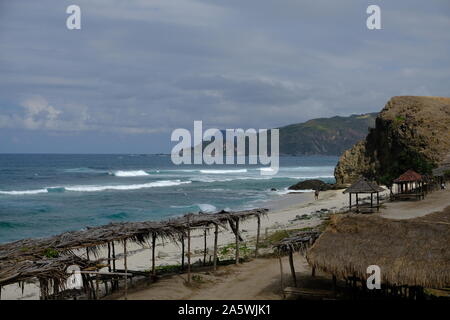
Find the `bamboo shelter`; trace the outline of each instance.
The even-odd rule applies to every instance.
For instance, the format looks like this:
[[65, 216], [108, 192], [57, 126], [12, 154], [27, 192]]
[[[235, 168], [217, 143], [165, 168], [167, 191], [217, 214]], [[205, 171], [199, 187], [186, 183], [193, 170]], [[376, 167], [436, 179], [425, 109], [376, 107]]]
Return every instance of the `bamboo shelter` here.
[[[358, 212], [367, 211], [372, 212], [375, 207], [378, 212], [380, 207], [379, 193], [385, 190], [378, 186], [375, 182], [367, 180], [367, 179], [362, 177], [353, 184], [343, 192], [344, 194], [349, 193], [349, 210], [352, 211], [353, 207]], [[360, 202], [359, 195], [362, 194], [370, 194], [370, 202]], [[354, 206], [352, 204], [352, 195], [356, 195], [356, 202]], [[374, 204], [374, 193], [376, 196], [376, 204]]]
[[[260, 231], [260, 217], [266, 213], [268, 209], [254, 209], [245, 211], [231, 212], [223, 211], [212, 214], [203, 213], [195, 214], [190, 213], [180, 217], [164, 221], [149, 221], [116, 223], [95, 227], [89, 227], [83, 230], [65, 233], [48, 238], [36, 239], [26, 239], [0, 245], [0, 287], [14, 283], [21, 283], [34, 278], [38, 278], [41, 285], [41, 298], [48, 298], [48, 288], [50, 281], [53, 286], [53, 294], [65, 289], [65, 282], [70, 275], [66, 271], [67, 267], [74, 264], [79, 266], [88, 281], [84, 281], [85, 291], [96, 291], [88, 274], [95, 275], [97, 289], [100, 276], [107, 277], [109, 272], [114, 279], [118, 277], [125, 277], [125, 295], [127, 290], [128, 278], [134, 274], [141, 274], [145, 272], [128, 270], [127, 265], [127, 244], [134, 243], [144, 246], [147, 242], [151, 244], [151, 276], [156, 276], [155, 259], [155, 243], [157, 238], [177, 242], [182, 242], [182, 257], [187, 256], [188, 270], [188, 282], [190, 278], [190, 253], [191, 229], [204, 229], [206, 251], [206, 232], [207, 228], [213, 227], [215, 231], [214, 248], [214, 270], [217, 264], [217, 245], [218, 229], [231, 227], [236, 239], [236, 263], [239, 263], [239, 244], [242, 240], [240, 235], [239, 222], [252, 218], [258, 218], [258, 235]], [[116, 244], [122, 244], [123, 250], [124, 270], [116, 270]], [[108, 257], [98, 259], [99, 248], [108, 248]], [[118, 287], [117, 281], [112, 281], [111, 286]], [[108, 272], [99, 272], [104, 267], [108, 267]], [[186, 254], [184, 243], [186, 239], [188, 244]], [[256, 247], [257, 252], [259, 238]]]
[[297, 282], [296, 273], [293, 260], [293, 256], [294, 252], [299, 252], [302, 254], [304, 254], [309, 246], [311, 246], [314, 242], [319, 236], [321, 232], [315, 231], [304, 231], [283, 239], [274, 245], [275, 252], [278, 254], [280, 266], [281, 288], [284, 291], [283, 270], [281, 256], [284, 254], [288, 254], [289, 258], [289, 263], [292, 277], [295, 287], [297, 287]]
[[359, 280], [363, 283], [368, 276], [367, 271], [368, 266], [375, 265], [379, 266], [381, 270], [381, 281], [382, 289], [391, 293], [395, 292], [410, 298], [418, 298], [425, 288], [443, 288], [450, 285], [450, 206], [442, 212], [434, 213], [419, 218], [403, 220], [394, 220], [382, 218], [378, 216], [357, 216], [351, 215], [333, 216], [330, 226], [307, 252], [307, 261], [312, 266], [330, 274], [335, 277], [349, 281]]

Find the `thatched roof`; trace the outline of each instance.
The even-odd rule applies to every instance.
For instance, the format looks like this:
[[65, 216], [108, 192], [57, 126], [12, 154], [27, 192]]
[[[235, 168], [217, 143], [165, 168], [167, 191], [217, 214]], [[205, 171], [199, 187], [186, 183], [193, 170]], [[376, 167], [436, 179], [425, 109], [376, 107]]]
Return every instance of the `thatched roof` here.
[[450, 285], [450, 206], [444, 212], [434, 213], [419, 218], [403, 220], [394, 220], [382, 218], [378, 216], [357, 216], [353, 215], [333, 216], [331, 224], [310, 249], [307, 254], [307, 260], [313, 266], [342, 278], [354, 276], [363, 279], [367, 278], [366, 270], [369, 265], [378, 265], [381, 269], [382, 283], [440, 288]]
[[237, 212], [228, 212], [224, 211], [213, 214], [200, 213], [196, 214], [188, 214], [184, 216], [164, 221], [154, 221], [111, 223], [107, 225], [95, 227], [89, 227], [84, 230], [63, 233], [52, 237], [37, 239], [26, 239], [0, 245], [0, 286], [29, 279], [30, 277], [65, 279], [66, 275], [61, 272], [75, 260], [79, 262], [81, 266], [91, 264], [94, 262], [81, 259], [75, 255], [75, 249], [88, 248], [95, 254], [98, 248], [113, 242], [128, 240], [135, 243], [144, 244], [151, 238], [155, 237], [162, 238], [168, 238], [177, 242], [181, 236], [186, 234], [188, 228], [197, 227], [207, 227], [211, 225], [219, 225], [225, 228], [227, 223], [232, 223], [238, 219], [246, 219], [265, 214], [268, 209], [254, 209]]
[[422, 181], [423, 179], [422, 175], [421, 175], [413, 170], [411, 169], [410, 169], [394, 180], [394, 183], [413, 182], [418, 181]]
[[357, 181], [344, 191], [344, 193], [373, 193], [380, 192], [384, 191], [384, 189], [380, 187], [374, 182], [370, 181], [363, 177], [357, 180]]
[[320, 236], [320, 231], [302, 231], [281, 240], [273, 245], [274, 249], [281, 253], [285, 253], [291, 251], [299, 251], [303, 252], [308, 246], [313, 244], [316, 239]]

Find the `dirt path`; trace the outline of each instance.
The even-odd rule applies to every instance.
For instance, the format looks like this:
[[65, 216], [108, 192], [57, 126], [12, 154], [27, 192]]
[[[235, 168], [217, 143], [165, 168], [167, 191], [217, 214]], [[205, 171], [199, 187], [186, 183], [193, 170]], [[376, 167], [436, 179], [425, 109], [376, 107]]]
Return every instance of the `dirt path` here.
[[446, 207], [450, 206], [450, 190], [445, 190], [435, 191], [427, 195], [424, 200], [418, 201], [403, 201], [389, 202], [385, 204], [386, 208], [382, 209], [379, 214], [381, 217], [393, 219], [409, 219], [426, 215], [430, 213], [444, 210]]
[[[180, 299], [199, 300], [244, 300], [263, 299], [274, 300], [281, 299], [280, 288], [280, 273], [279, 260], [276, 258], [261, 258], [237, 266], [233, 265], [219, 268], [218, 272], [214, 274], [208, 271], [196, 273], [193, 276], [192, 286], [188, 286], [185, 281], [186, 274], [163, 279], [145, 288], [136, 288], [136, 291], [128, 294], [128, 299], [133, 300], [149, 300], [153, 299], [176, 300]], [[294, 262], [297, 273], [305, 272], [309, 272], [307, 264], [304, 258], [299, 255], [295, 255]], [[285, 286], [291, 284], [291, 277], [287, 257], [283, 257], [283, 270]]]

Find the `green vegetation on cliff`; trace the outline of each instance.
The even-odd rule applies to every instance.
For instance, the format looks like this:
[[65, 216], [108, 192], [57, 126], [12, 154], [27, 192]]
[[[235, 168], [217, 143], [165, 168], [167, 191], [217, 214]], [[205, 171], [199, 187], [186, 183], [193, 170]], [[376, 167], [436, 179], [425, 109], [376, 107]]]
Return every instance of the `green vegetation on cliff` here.
[[392, 98], [382, 110], [376, 120], [375, 128], [371, 129], [365, 140], [356, 144], [350, 149], [345, 151], [341, 157], [335, 169], [335, 176], [337, 183], [344, 184], [353, 182], [360, 176], [374, 179], [383, 184], [390, 185], [394, 179], [409, 169], [412, 169], [422, 174], [431, 174], [433, 167], [437, 166], [450, 151], [450, 98], [401, 96]]
[[376, 113], [370, 113], [361, 115], [353, 115], [346, 117], [337, 116], [329, 118], [323, 118], [313, 119], [303, 123], [294, 124], [286, 126], [280, 128], [280, 153], [287, 155], [339, 155], [358, 141], [364, 139], [368, 132], [369, 127], [374, 127], [376, 115]]

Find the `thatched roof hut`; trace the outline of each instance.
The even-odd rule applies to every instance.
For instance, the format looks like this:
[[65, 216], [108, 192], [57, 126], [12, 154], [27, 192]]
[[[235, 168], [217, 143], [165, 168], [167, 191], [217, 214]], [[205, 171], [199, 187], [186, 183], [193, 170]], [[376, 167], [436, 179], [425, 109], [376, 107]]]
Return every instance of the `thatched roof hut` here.
[[267, 212], [267, 209], [255, 209], [235, 212], [228, 212], [224, 211], [213, 214], [200, 213], [196, 214], [188, 214], [177, 218], [164, 221], [149, 221], [116, 223], [95, 227], [89, 227], [83, 230], [63, 233], [52, 237], [37, 239], [26, 239], [0, 245], [0, 287], [13, 283], [25, 281], [31, 278], [48, 279], [56, 279], [62, 286], [68, 275], [64, 272], [69, 265], [76, 264], [83, 268], [95, 266], [97, 262], [77, 256], [75, 251], [84, 247], [95, 254], [99, 248], [108, 246], [117, 242], [126, 241], [142, 244], [147, 243], [149, 239], [164, 238], [176, 242], [192, 228], [199, 227], [206, 227], [214, 225], [226, 227], [228, 222], [233, 229], [236, 222], [254, 217], [259, 217]]
[[440, 288], [450, 285], [450, 206], [444, 212], [434, 213], [423, 217], [406, 220], [394, 220], [386, 219], [376, 216], [333, 216], [331, 225], [327, 229], [307, 252], [307, 260], [313, 268], [318, 268], [335, 276], [343, 278], [356, 277], [362, 279], [366, 279], [368, 275], [366, 272], [369, 265], [378, 265], [381, 270], [382, 284]]
[[[363, 209], [367, 209], [371, 212], [374, 207], [379, 211], [380, 202], [379, 197], [379, 193], [385, 190], [379, 186], [374, 182], [367, 179], [363, 177], [361, 177], [354, 183], [343, 192], [345, 194], [349, 193], [349, 210], [352, 211], [352, 195], [355, 194], [356, 196], [356, 209], [359, 213]], [[359, 194], [370, 194], [370, 203], [365, 204], [363, 203], [361, 204], [359, 200]], [[376, 205], [374, 205], [373, 198], [374, 193], [376, 196]]]

